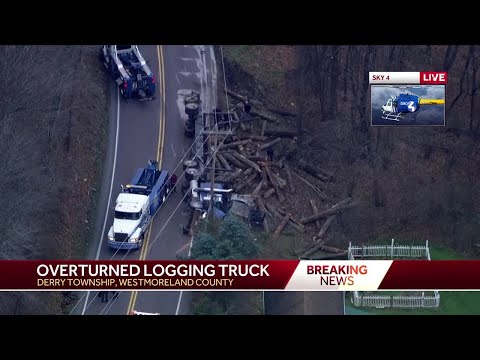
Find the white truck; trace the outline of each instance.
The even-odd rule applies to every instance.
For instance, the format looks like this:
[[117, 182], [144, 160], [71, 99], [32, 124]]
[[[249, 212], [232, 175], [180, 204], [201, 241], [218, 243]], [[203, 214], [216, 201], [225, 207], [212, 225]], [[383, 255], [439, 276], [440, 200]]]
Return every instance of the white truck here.
[[108, 246], [113, 249], [122, 249], [126, 250], [135, 249], [140, 249], [143, 243], [145, 231], [147, 227], [160, 207], [165, 201], [167, 196], [171, 189], [171, 182], [169, 174], [166, 170], [158, 170], [158, 161], [150, 160], [147, 167], [138, 169], [130, 184], [122, 187], [122, 191], [118, 196], [115, 203], [114, 218], [113, 223], [108, 232], [107, 241]]

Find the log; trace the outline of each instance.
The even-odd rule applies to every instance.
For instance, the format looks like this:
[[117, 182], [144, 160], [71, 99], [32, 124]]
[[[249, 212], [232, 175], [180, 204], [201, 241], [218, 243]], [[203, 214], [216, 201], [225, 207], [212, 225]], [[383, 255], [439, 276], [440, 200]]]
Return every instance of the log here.
[[285, 180], [275, 173], [273, 171], [272, 174], [275, 178], [280, 189], [284, 189], [285, 188], [287, 184], [286, 180]]
[[258, 175], [258, 173], [254, 173], [249, 176], [237, 187], [237, 188], [238, 193], [240, 191], [247, 186], [250, 185], [253, 180], [255, 180]]
[[242, 169], [238, 169], [233, 173], [229, 175], [225, 176], [224, 177], [224, 181], [230, 182], [235, 180], [236, 179], [240, 176], [242, 175], [243, 171]]
[[248, 156], [246, 152], [244, 147], [242, 146], [238, 146], [237, 150], [239, 154], [240, 154], [245, 157], [249, 157]]
[[278, 143], [282, 140], [280, 137], [277, 137], [277, 138], [267, 143], [260, 146], [259, 149], [260, 150], [264, 150]]
[[[305, 227], [296, 219], [291, 215], [289, 224], [298, 231], [303, 233], [305, 231]], [[275, 209], [282, 215], [286, 215], [288, 213], [282, 209]]]
[[274, 233], [274, 236], [278, 236], [285, 227], [289, 221], [290, 219], [290, 214], [286, 214], [288, 215], [285, 215], [276, 229]]
[[344, 252], [344, 250], [329, 246], [325, 245], [322, 245], [321, 248], [321, 250], [328, 252], [335, 253], [340, 253]]
[[[229, 89], [227, 89], [227, 94], [233, 98], [234, 98], [242, 102], [242, 106], [243, 108], [243, 104], [247, 98], [237, 93], [236, 93]], [[261, 102], [254, 100], [249, 99], [249, 102], [252, 104], [263, 106], [263, 105]]]
[[264, 113], [262, 112], [252, 111], [249, 113], [253, 116], [255, 116], [272, 123], [278, 124], [279, 120], [279, 119], [273, 116]]
[[217, 152], [216, 156], [219, 161], [222, 165], [222, 167], [226, 169], [227, 170], [232, 170], [228, 162], [225, 158], [221, 153]]
[[271, 189], [267, 190], [263, 196], [266, 200], [267, 199], [272, 195], [275, 193], [275, 189], [273, 188], [269, 188]]
[[348, 198], [326, 210], [308, 217], [301, 219], [301, 223], [304, 224], [326, 217], [333, 215], [345, 209], [353, 207], [359, 204], [358, 203], [357, 201], [353, 201], [349, 198]]
[[260, 192], [261, 188], [262, 190], [263, 180], [263, 176], [262, 178], [255, 188], [252, 193], [253, 196], [258, 196]]
[[326, 182], [330, 180], [330, 177], [327, 176], [319, 170], [312, 166], [306, 163], [307, 162], [303, 160], [299, 162], [299, 167], [306, 172], [318, 179], [322, 181]]
[[319, 244], [314, 245], [307, 248], [304, 252], [301, 257], [303, 258], [309, 256], [317, 251], [321, 250], [327, 252], [338, 254], [344, 254], [345, 252], [346, 251], [337, 248], [325, 245], [323, 243], [319, 243]]
[[283, 168], [284, 164], [283, 161], [258, 161], [258, 164], [261, 166], [267, 166], [272, 167]]
[[[256, 202], [259, 209], [265, 214], [267, 214], [267, 211], [264, 203], [261, 197], [259, 196], [258, 195], [255, 199]], [[264, 231], [268, 233], [269, 231], [270, 233], [269, 227], [266, 216], [263, 223]]]
[[265, 204], [265, 208], [270, 211], [275, 218], [282, 218], [282, 214], [280, 214], [276, 208], [272, 205], [269, 203], [263, 203]]
[[[327, 218], [327, 219], [321, 227], [319, 232], [318, 233], [313, 239], [315, 242], [324, 243], [323, 239], [325, 235], [336, 216], [337, 215], [333, 215]], [[316, 222], [319, 221], [318, 219]]]
[[231, 154], [233, 153], [225, 153], [224, 155], [226, 159], [239, 168], [244, 169], [248, 168], [246, 167], [248, 166], [238, 160]]
[[[318, 213], [319, 212], [314, 200], [312, 199], [310, 199], [310, 204], [314, 214]], [[317, 228], [317, 229], [321, 229], [321, 224], [319, 219], [317, 219], [316, 221], [315, 219], [315, 224]]]
[[[252, 155], [247, 157], [249, 158], [247, 159], [254, 161], [267, 162], [267, 156], [265, 155]], [[261, 164], [260, 164], [258, 165], [263, 165]]]
[[262, 127], [260, 135], [263, 136], [264, 136], [265, 130], [266, 130], [267, 122], [265, 119], [262, 123]]
[[261, 173], [261, 169], [258, 164], [255, 163], [250, 160], [246, 157], [242, 155], [237, 152], [235, 152], [231, 154], [230, 155], [235, 158], [239, 161], [249, 166], [259, 173]]
[[285, 198], [283, 194], [284, 193], [281, 193], [278, 185], [276, 181], [276, 180], [268, 167], [266, 167], [264, 168], [270, 181], [275, 189], [277, 196], [281, 204], [285, 202]]
[[264, 136], [254, 135], [245, 135], [241, 136], [242, 140], [245, 139], [249, 139], [255, 141], [259, 141], [263, 142], [268, 140], [268, 137]]
[[329, 201], [332, 199], [324, 193], [314, 185], [299, 175], [295, 173], [293, 174], [296, 176], [308, 185], [315, 191], [316, 191], [319, 196], [323, 199]]
[[262, 187], [264, 189], [268, 189], [268, 178], [265, 170], [263, 167], [262, 172], [262, 182], [263, 180]]
[[298, 134], [296, 131], [290, 130], [269, 130], [267, 129], [264, 131], [264, 135], [267, 136], [272, 136], [284, 138], [292, 138], [298, 136]]
[[224, 150], [227, 149], [235, 148], [240, 145], [244, 145], [248, 144], [252, 142], [252, 140], [248, 139], [244, 140], [241, 140], [233, 142], [226, 144], [220, 144], [222, 145], [218, 148]]
[[287, 163], [285, 161], [284, 166], [285, 171], [286, 171], [289, 188], [291, 193], [294, 194], [295, 190], [293, 185], [292, 176], [290, 170], [290, 169]]

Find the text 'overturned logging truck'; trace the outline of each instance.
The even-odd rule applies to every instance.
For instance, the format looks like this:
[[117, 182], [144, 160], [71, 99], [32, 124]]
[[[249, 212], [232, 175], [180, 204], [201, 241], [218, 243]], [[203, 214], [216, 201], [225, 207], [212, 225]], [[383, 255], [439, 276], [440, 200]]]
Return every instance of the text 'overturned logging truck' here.
[[119, 87], [120, 93], [125, 100], [132, 99], [142, 101], [146, 101], [155, 99], [156, 87], [156, 80], [142, 55], [139, 50], [137, 45], [101, 45], [100, 58], [104, 65]]
[[160, 207], [165, 201], [172, 187], [170, 175], [168, 171], [158, 169], [158, 161], [150, 160], [147, 167], [138, 169], [131, 181], [128, 185], [122, 187], [122, 191], [117, 197], [114, 209], [114, 217], [113, 224], [109, 229], [107, 242], [109, 247], [115, 249], [140, 249], [143, 243], [145, 231]]

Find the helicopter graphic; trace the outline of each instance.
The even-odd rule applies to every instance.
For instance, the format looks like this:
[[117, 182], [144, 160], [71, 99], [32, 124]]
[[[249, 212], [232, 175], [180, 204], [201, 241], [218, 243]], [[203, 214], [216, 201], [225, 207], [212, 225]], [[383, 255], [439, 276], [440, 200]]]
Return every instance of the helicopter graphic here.
[[420, 106], [429, 105], [440, 105], [445, 104], [445, 99], [430, 99], [420, 98], [416, 95], [405, 93], [403, 93], [397, 96], [392, 96], [387, 101], [382, 107], [382, 119], [390, 120], [394, 121], [407, 120], [414, 120], [417, 111], [419, 110]]

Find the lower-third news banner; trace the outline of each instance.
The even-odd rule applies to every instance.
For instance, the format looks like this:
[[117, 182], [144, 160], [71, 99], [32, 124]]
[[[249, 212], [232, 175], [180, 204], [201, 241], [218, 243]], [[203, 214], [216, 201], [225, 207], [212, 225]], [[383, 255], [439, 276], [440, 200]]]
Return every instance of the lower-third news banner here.
[[388, 290], [480, 290], [480, 261], [376, 260], [365, 261], [301, 260], [292, 260], [198, 261], [194, 260], [158, 261], [21, 261], [8, 260], [0, 262], [0, 291], [29, 291], [132, 290], [219, 290], [223, 291], [254, 290], [317, 291], [365, 291]]

